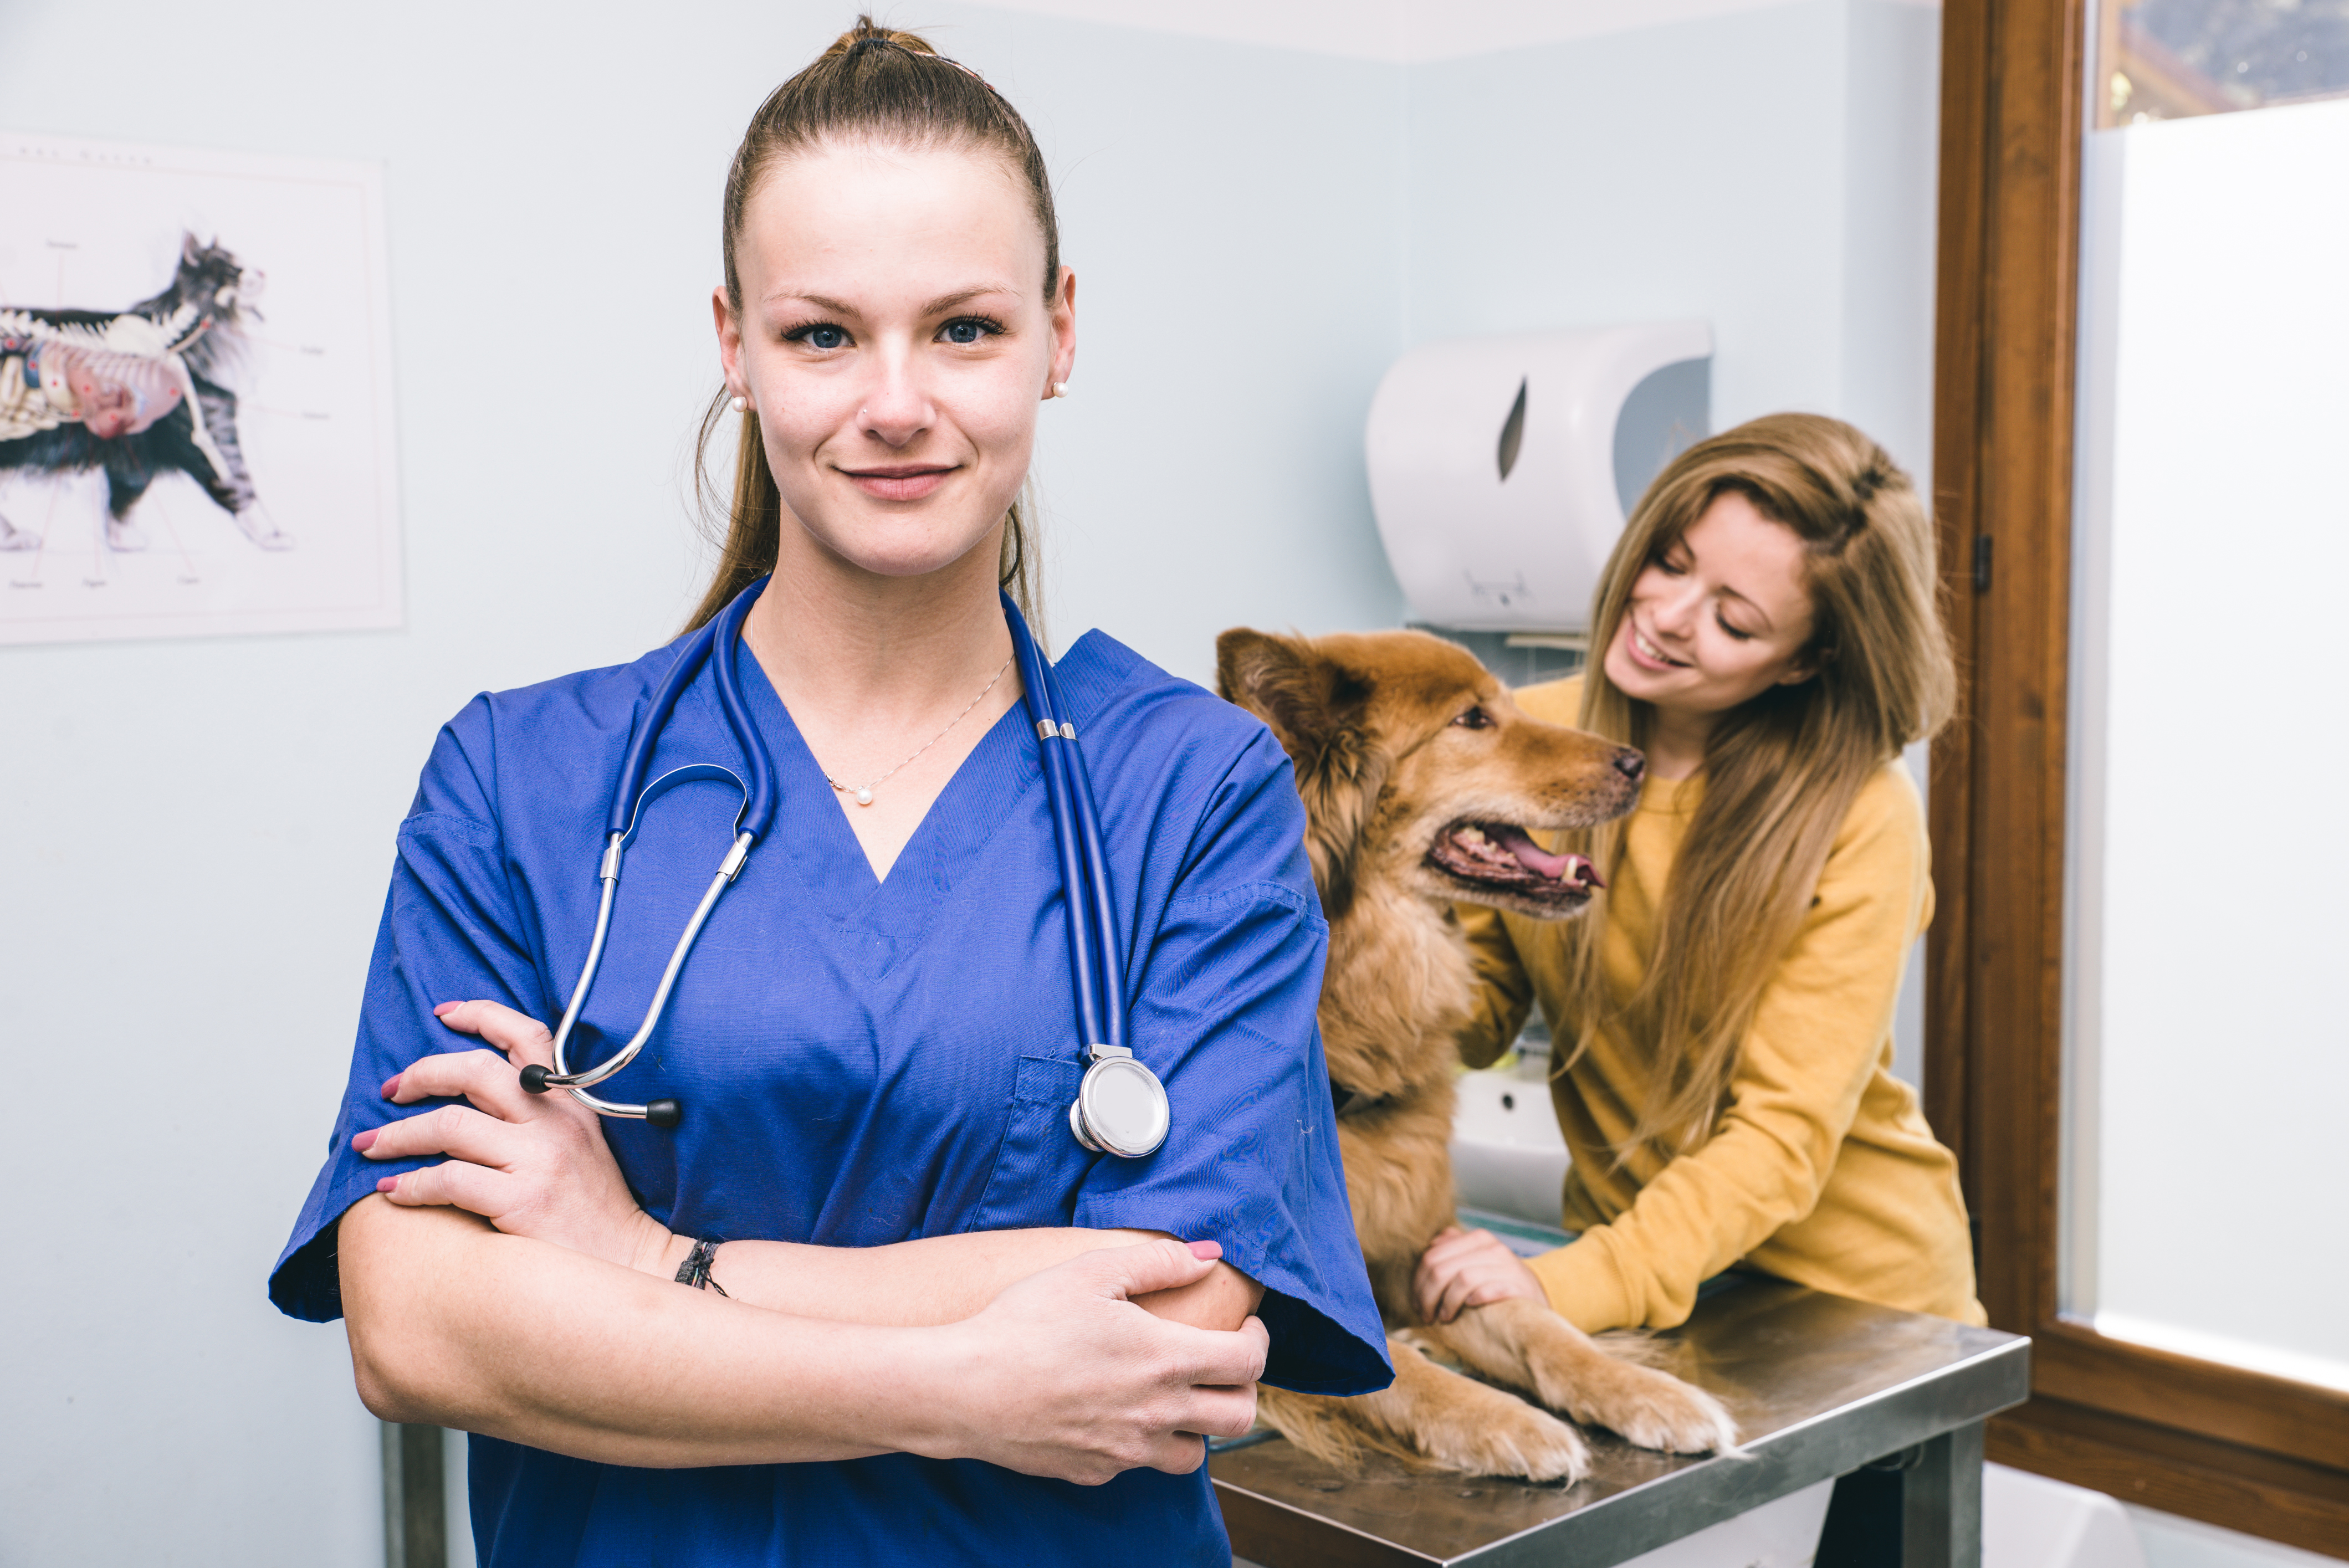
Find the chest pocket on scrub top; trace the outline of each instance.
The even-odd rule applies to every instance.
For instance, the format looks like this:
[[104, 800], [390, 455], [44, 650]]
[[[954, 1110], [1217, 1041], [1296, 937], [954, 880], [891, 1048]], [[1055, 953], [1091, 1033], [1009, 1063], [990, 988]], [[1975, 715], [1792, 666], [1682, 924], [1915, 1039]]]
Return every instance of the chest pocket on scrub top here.
[[1069, 1127], [1069, 1108], [1081, 1082], [1084, 1068], [1073, 1059], [1023, 1057], [1019, 1060], [1010, 1109], [990, 1177], [969, 1229], [980, 1231], [1068, 1224], [1073, 1210], [1076, 1185], [1092, 1158], [1076, 1141]]

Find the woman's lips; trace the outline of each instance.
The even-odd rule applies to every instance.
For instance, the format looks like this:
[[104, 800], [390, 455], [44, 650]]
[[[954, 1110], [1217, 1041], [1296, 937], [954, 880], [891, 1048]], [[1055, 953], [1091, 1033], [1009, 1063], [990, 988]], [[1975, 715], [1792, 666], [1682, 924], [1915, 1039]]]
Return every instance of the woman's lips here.
[[1674, 669], [1687, 667], [1683, 663], [1666, 656], [1638, 628], [1636, 622], [1627, 617], [1625, 623], [1625, 645], [1635, 664], [1640, 667], [1659, 673]]
[[875, 499], [895, 501], [918, 500], [934, 492], [955, 469], [952, 466], [909, 466], [841, 471], [861, 490]]

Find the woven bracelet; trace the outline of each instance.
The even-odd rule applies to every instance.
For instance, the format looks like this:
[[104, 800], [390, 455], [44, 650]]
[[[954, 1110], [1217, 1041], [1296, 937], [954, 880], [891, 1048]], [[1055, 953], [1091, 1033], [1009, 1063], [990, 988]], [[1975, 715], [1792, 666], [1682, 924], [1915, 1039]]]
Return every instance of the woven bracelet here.
[[729, 1295], [711, 1276], [710, 1270], [715, 1253], [723, 1243], [723, 1238], [706, 1237], [697, 1241], [675, 1276], [677, 1282], [696, 1288], [704, 1288], [714, 1291], [722, 1297]]

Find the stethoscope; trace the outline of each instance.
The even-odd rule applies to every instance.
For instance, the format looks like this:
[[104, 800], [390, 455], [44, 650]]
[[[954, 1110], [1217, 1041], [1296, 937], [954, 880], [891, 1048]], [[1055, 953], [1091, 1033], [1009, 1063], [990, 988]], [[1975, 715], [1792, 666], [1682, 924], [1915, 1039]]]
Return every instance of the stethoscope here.
[[[599, 874], [603, 891], [589, 954], [553, 1041], [554, 1071], [534, 1064], [522, 1069], [522, 1083], [533, 1094], [561, 1087], [602, 1116], [641, 1119], [664, 1129], [678, 1125], [682, 1106], [672, 1098], [638, 1106], [605, 1100], [586, 1091], [626, 1068], [655, 1032], [691, 948], [717, 903], [774, 820], [777, 800], [771, 771], [742, 695], [733, 651], [744, 620], [767, 580], [761, 578], [688, 638], [634, 731], [612, 805]], [[1076, 730], [1067, 720], [1050, 671], [1016, 605], [1005, 595], [1002, 606], [1022, 675], [1028, 715], [1038, 737], [1066, 903], [1077, 1026], [1090, 1062], [1068, 1114], [1071, 1130], [1086, 1150], [1130, 1158], [1147, 1156], [1163, 1144], [1170, 1124], [1169, 1100], [1158, 1077], [1132, 1053], [1126, 1036], [1123, 963], [1101, 827]], [[733, 841], [668, 959], [640, 1028], [621, 1049], [593, 1068], [570, 1072], [565, 1047], [597, 974], [608, 934], [623, 857], [650, 803], [679, 783], [722, 778], [743, 793]], [[712, 655], [720, 710], [749, 769], [750, 783], [719, 763], [697, 763], [677, 768], [647, 783], [653, 750], [680, 696]]]

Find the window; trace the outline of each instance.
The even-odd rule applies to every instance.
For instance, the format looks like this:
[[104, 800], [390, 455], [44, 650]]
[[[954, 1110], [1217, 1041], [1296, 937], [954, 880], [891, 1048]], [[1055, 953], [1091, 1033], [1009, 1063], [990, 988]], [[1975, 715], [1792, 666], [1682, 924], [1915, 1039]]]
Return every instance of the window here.
[[2349, 1549], [2349, 1139], [2336, 1131], [2349, 1090], [2349, 1030], [2323, 988], [2348, 945], [2349, 830], [2333, 821], [2345, 767], [2330, 593], [2349, 576], [2349, 500], [2325, 469], [2349, 436], [2349, 293], [2336, 282], [2349, 229], [2349, 7], [2337, 0], [1951, 0], [1946, 9], [1936, 438], [1937, 508], [1968, 689], [1967, 716], [1936, 748], [1932, 801], [1942, 913], [1931, 936], [1928, 1109], [1963, 1158], [1992, 1321], [2035, 1336], [2033, 1402], [1992, 1426], [1992, 1456], [2151, 1505], [2318, 1550]]

